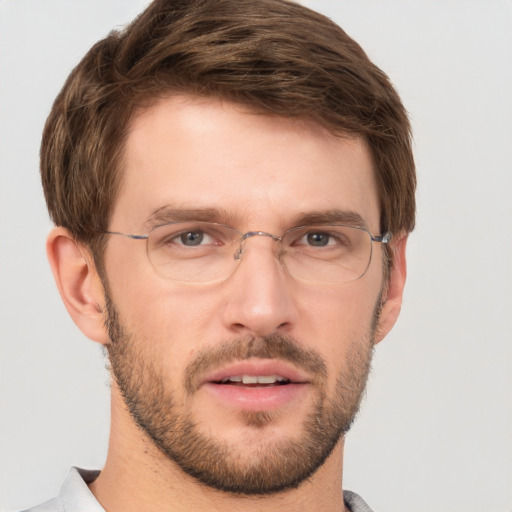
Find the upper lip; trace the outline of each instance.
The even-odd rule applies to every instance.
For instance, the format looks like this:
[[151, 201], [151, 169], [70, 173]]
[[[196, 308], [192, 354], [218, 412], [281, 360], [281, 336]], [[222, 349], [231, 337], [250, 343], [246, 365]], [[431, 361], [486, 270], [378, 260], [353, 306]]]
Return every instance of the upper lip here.
[[254, 376], [270, 376], [275, 375], [284, 378], [293, 383], [307, 383], [311, 382], [310, 376], [290, 363], [280, 360], [258, 359], [247, 359], [249, 360], [240, 361], [227, 365], [208, 373], [200, 380], [200, 385], [213, 382], [220, 382], [224, 379], [234, 376], [241, 376], [245, 375]]

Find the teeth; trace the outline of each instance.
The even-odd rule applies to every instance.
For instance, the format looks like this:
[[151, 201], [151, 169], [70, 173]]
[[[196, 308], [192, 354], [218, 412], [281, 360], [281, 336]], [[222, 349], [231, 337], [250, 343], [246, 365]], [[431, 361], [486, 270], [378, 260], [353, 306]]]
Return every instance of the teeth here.
[[276, 382], [278, 377], [270, 375], [268, 376], [260, 376], [257, 378], [258, 382], [258, 383], [265, 384], [272, 384]]
[[247, 375], [241, 375], [237, 376], [224, 377], [221, 381], [221, 383], [226, 383], [231, 382], [247, 384], [273, 384], [277, 382], [288, 382], [288, 379], [284, 377], [275, 375], [265, 375], [261, 376]]

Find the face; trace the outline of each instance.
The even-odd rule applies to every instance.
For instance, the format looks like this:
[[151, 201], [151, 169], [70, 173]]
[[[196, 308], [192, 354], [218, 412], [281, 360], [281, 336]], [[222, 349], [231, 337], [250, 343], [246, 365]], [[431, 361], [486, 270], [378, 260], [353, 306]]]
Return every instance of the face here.
[[[276, 256], [275, 241], [268, 237], [253, 237], [246, 241], [242, 258], [233, 274], [225, 280], [199, 284], [174, 282], [160, 277], [148, 260], [145, 242], [111, 235], [105, 254], [105, 275], [110, 343], [108, 347], [115, 380], [135, 421], [158, 448], [165, 460], [207, 485], [229, 492], [252, 494], [276, 492], [298, 485], [322, 465], [349, 427], [357, 411], [369, 369], [383, 286], [382, 248], [374, 243], [372, 262], [362, 278], [343, 285], [320, 284], [292, 278]], [[242, 232], [263, 231], [279, 236], [309, 218], [323, 219], [335, 215], [358, 215], [374, 236], [380, 234], [378, 201], [369, 151], [360, 139], [335, 137], [314, 124], [251, 113], [246, 108], [211, 99], [176, 97], [161, 101], [134, 119], [127, 141], [124, 180], [111, 218], [110, 231], [144, 234], [162, 220], [206, 220], [230, 225]]]

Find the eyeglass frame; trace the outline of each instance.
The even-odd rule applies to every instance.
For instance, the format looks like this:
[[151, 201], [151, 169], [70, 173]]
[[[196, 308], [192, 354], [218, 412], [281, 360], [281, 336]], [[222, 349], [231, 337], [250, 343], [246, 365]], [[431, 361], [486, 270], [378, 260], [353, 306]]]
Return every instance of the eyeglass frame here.
[[[165, 226], [198, 222], [200, 224], [206, 224], [226, 228], [240, 234], [239, 247], [233, 257], [238, 260], [242, 259], [243, 249], [243, 244], [246, 240], [255, 236], [264, 236], [281, 243], [283, 238], [291, 231], [316, 227], [340, 227], [360, 230], [368, 234], [370, 239], [370, 245], [374, 242], [386, 245], [392, 240], [392, 233], [388, 231], [381, 235], [372, 235], [370, 231], [365, 227], [357, 225], [335, 224], [316, 224], [297, 226], [287, 229], [280, 237], [264, 231], [250, 231], [243, 233], [229, 225], [209, 221], [179, 220], [181, 221], [167, 222], [153, 226], [148, 234], [139, 234], [125, 233], [117, 231], [97, 231], [98, 234], [117, 235], [136, 240], [146, 240], [146, 251], [150, 262], [156, 272], [160, 277], [174, 282], [199, 283], [207, 283], [210, 281], [182, 281], [170, 278], [163, 275], [157, 271], [149, 255], [149, 251], [147, 243], [151, 234], [154, 230]], [[362, 278], [366, 273], [370, 265], [373, 251], [371, 250], [367, 266], [362, 274], [350, 282], [356, 281]], [[225, 278], [227, 279], [232, 273]]]

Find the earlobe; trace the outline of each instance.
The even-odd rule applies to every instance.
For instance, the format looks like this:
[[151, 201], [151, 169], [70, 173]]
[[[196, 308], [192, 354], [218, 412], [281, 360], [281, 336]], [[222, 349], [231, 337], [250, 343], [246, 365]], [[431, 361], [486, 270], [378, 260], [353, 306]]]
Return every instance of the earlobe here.
[[406, 235], [398, 239], [392, 246], [393, 254], [393, 263], [387, 285], [385, 286], [382, 298], [382, 306], [377, 326], [375, 337], [375, 343], [379, 342], [389, 333], [396, 322], [400, 312], [407, 271], [406, 266], [406, 249], [407, 237]]
[[95, 267], [92, 256], [87, 248], [75, 239], [65, 228], [57, 227], [50, 232], [47, 241], [47, 254], [54, 277], [62, 299], [67, 310], [75, 323], [85, 335], [94, 341], [105, 344], [109, 341], [104, 315], [105, 303], [104, 289]]

